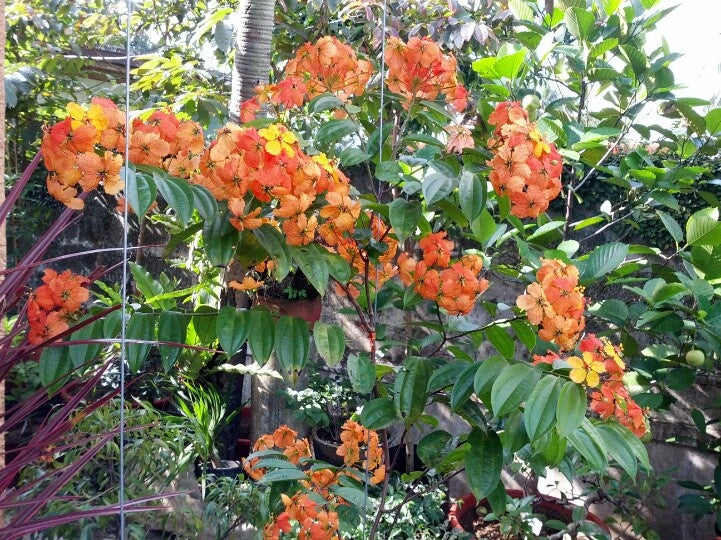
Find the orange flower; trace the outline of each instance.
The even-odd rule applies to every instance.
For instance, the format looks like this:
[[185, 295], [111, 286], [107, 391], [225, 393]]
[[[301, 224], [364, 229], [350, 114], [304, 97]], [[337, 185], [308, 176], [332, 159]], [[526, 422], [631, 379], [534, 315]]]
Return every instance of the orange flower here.
[[163, 158], [170, 153], [170, 145], [155, 132], [146, 132], [140, 131], [133, 133], [131, 138], [130, 155], [130, 159], [133, 163], [150, 165], [155, 166], [161, 166]]
[[256, 290], [264, 285], [264, 281], [258, 281], [250, 276], [245, 276], [241, 282], [235, 281], [237, 280], [232, 280], [229, 284], [230, 287], [237, 290], [244, 291]]
[[291, 429], [285, 425], [281, 425], [273, 434], [273, 440], [276, 447], [283, 449], [293, 444], [297, 436], [297, 432]]

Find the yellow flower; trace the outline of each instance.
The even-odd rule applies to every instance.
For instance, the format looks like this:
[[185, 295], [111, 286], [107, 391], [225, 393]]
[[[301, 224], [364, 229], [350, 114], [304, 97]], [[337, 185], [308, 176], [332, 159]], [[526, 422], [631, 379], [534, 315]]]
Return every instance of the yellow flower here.
[[603, 346], [603, 352], [608, 358], [612, 358], [621, 370], [625, 370], [625, 364], [621, 358], [616, 348], [606, 337], [602, 338]]
[[297, 142], [296, 136], [291, 132], [283, 128], [282, 132], [280, 124], [273, 124], [258, 131], [259, 135], [266, 140], [265, 150], [270, 154], [276, 156], [284, 150], [288, 158], [293, 158], [296, 152], [292, 145]]
[[530, 138], [534, 143], [534, 153], [535, 157], [540, 158], [543, 153], [550, 153], [550, 145], [543, 139], [541, 135], [538, 131], [534, 129], [528, 133]]
[[599, 374], [606, 371], [603, 362], [597, 361], [592, 352], [584, 352], [581, 358], [574, 356], [569, 357], [567, 361], [573, 368], [570, 373], [571, 380], [579, 384], [585, 383], [588, 387], [593, 388], [598, 387], [600, 380]]
[[80, 105], [74, 102], [71, 102], [66, 105], [66, 110], [71, 118], [71, 125], [72, 129], [76, 129], [82, 125], [89, 123], [93, 125], [97, 130], [102, 131], [108, 128], [109, 124], [109, 120], [100, 105], [96, 104], [92, 104], [87, 111]]

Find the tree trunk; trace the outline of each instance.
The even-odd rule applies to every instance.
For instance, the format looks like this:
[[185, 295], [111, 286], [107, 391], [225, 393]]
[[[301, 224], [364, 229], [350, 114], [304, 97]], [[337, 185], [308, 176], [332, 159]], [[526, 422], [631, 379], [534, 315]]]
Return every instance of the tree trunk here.
[[241, 0], [238, 10], [239, 18], [236, 41], [235, 56], [235, 64], [233, 73], [229, 112], [232, 121], [238, 122], [241, 102], [254, 97], [254, 87], [268, 83], [270, 71], [271, 45], [274, 21], [275, 0]]
[[[231, 121], [239, 122], [240, 107], [243, 102], [255, 96], [255, 87], [268, 83], [271, 65], [271, 47], [274, 22], [275, 0], [241, 0], [238, 9], [239, 15], [235, 50], [235, 60], [229, 109]], [[271, 433], [281, 424], [290, 424], [291, 411], [286, 410], [283, 399], [277, 393], [285, 386], [282, 381], [262, 376], [252, 377], [251, 386], [251, 438], [254, 440], [264, 433]]]

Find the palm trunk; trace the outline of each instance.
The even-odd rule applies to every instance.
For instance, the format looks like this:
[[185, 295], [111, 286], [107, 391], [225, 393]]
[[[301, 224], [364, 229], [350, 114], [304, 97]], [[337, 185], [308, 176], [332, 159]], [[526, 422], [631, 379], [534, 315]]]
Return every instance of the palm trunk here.
[[233, 74], [229, 109], [231, 120], [235, 122], [239, 121], [240, 106], [242, 102], [253, 97], [255, 87], [267, 83], [269, 79], [270, 69], [271, 45], [274, 21], [275, 0], [241, 0], [238, 10], [239, 16], [235, 53], [235, 64]]

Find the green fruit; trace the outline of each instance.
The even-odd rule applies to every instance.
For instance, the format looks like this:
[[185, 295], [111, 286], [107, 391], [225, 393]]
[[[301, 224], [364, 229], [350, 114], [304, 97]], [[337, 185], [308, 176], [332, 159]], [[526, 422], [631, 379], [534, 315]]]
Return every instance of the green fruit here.
[[640, 440], [645, 443], [651, 442], [653, 440], [653, 436], [650, 430], [650, 429], [647, 428], [646, 432], [641, 436]]
[[703, 351], [695, 349], [692, 349], [686, 353], [685, 359], [687, 363], [691, 366], [696, 367], [700, 367], [704, 364], [705, 358]]

